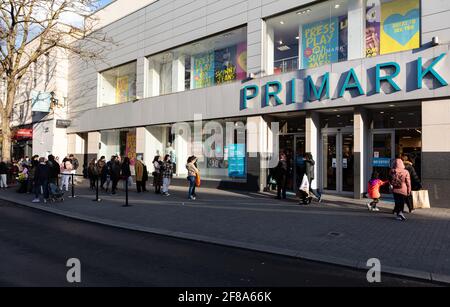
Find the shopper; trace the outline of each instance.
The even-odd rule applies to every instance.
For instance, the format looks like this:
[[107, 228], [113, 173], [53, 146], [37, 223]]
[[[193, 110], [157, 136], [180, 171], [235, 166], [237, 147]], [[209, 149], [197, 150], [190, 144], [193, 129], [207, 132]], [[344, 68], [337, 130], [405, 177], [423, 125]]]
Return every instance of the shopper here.
[[153, 164], [154, 170], [152, 174], [153, 176], [153, 185], [155, 189], [155, 193], [157, 194], [161, 194], [162, 178], [162, 174], [161, 169], [162, 163], [161, 158], [159, 155], [154, 157]]
[[138, 193], [145, 192], [146, 190], [146, 182], [148, 179], [148, 172], [146, 175], [145, 173], [147, 170], [145, 165], [143, 161], [142, 160], [142, 156], [138, 156], [135, 165], [135, 174], [137, 191]]
[[[309, 188], [310, 194], [312, 194], [316, 197], [318, 202], [320, 203], [322, 198], [321, 194], [315, 189], [312, 189], [312, 182], [315, 178], [315, 162], [313, 158], [311, 153], [308, 152], [304, 154], [305, 172], [308, 178], [309, 184]], [[309, 198], [309, 203], [311, 203], [312, 199], [311, 195]]]
[[8, 169], [6, 160], [2, 160], [0, 163], [0, 187], [1, 189], [5, 189], [8, 188], [7, 179]]
[[48, 188], [50, 175], [50, 170], [51, 170], [49, 166], [46, 162], [44, 157], [39, 158], [39, 165], [38, 165], [36, 170], [34, 179], [35, 189], [35, 199], [31, 202], [35, 203], [39, 203], [41, 201], [40, 198], [41, 194], [43, 197], [44, 203], [46, 203], [49, 197], [49, 192]]
[[162, 192], [164, 196], [170, 196], [169, 192], [169, 188], [173, 174], [173, 164], [171, 160], [171, 156], [170, 155], [166, 155], [164, 159], [162, 167], [163, 167], [162, 172], [163, 181], [163, 185]]
[[286, 199], [287, 179], [288, 171], [288, 167], [286, 159], [286, 154], [282, 153], [281, 152], [280, 157], [278, 164], [275, 169], [274, 174], [275, 172], [275, 179], [277, 183], [277, 199]]
[[33, 157], [31, 161], [31, 164], [28, 175], [29, 174], [28, 179], [29, 177], [28, 184], [27, 193], [34, 193], [34, 188], [35, 190], [34, 183], [34, 179], [36, 170], [39, 164], [39, 157]]
[[117, 192], [117, 186], [120, 178], [121, 170], [121, 165], [116, 155], [113, 160], [109, 162], [111, 162], [111, 166], [110, 175], [112, 183], [112, 195], [115, 195]]
[[17, 192], [22, 194], [27, 193], [28, 184], [29, 176], [29, 167], [27, 163], [23, 159], [22, 168], [21, 166], [22, 171], [19, 174], [18, 178], [19, 184], [19, 188]]
[[121, 178], [122, 178], [124, 182], [123, 181], [124, 190], [126, 190], [127, 186], [131, 186], [132, 185], [132, 181], [130, 165], [131, 163], [129, 158], [127, 157], [125, 157], [121, 165]]
[[188, 198], [191, 200], [196, 200], [196, 181], [197, 177], [200, 173], [199, 170], [196, 165], [197, 161], [197, 157], [194, 156], [190, 156], [187, 161], [186, 168], [188, 172], [188, 177], [187, 177], [189, 184]]
[[90, 188], [91, 190], [95, 190], [96, 188], [96, 182], [98, 178], [99, 172], [98, 174], [97, 161], [94, 157], [89, 163], [87, 173], [88, 173], [88, 177], [90, 184]]
[[379, 202], [381, 197], [380, 188], [384, 185], [388, 184], [390, 182], [388, 181], [383, 181], [379, 179], [379, 173], [374, 171], [368, 184], [368, 197], [372, 199], [372, 201], [367, 204], [368, 210], [377, 212], [380, 210], [377, 206]]
[[[404, 164], [406, 169], [410, 175], [411, 183], [411, 190], [414, 191], [418, 191], [422, 189], [422, 184], [420, 179], [414, 167], [411, 157], [408, 155], [402, 155], [402, 160]], [[407, 205], [410, 213], [415, 210], [414, 209], [412, 195], [407, 196]]]
[[59, 178], [61, 167], [56, 161], [54, 156], [49, 154], [47, 164], [49, 167], [49, 183], [54, 183], [52, 184], [58, 185], [59, 183], [58, 176]]
[[77, 173], [80, 165], [78, 159], [72, 154], [70, 154], [69, 157], [69, 159], [71, 163], [73, 168], [71, 172], [74, 176], [74, 182], [72, 183], [77, 183], [78, 180], [76, 176], [75, 176]]
[[64, 158], [61, 165], [62, 180], [61, 189], [67, 191], [69, 191], [69, 186], [70, 180], [72, 175], [73, 167], [69, 158]]
[[394, 213], [397, 220], [406, 221], [406, 217], [404, 215], [404, 206], [407, 200], [407, 198], [411, 193], [411, 183], [410, 176], [408, 172], [405, 168], [403, 161], [400, 159], [396, 159], [391, 170], [390, 175], [390, 183], [394, 197], [395, 203]]

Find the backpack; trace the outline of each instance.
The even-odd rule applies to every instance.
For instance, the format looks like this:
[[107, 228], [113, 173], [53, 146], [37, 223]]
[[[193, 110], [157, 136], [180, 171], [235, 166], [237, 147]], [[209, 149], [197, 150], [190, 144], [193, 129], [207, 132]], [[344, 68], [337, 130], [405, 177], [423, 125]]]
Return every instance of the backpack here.
[[401, 174], [397, 172], [395, 172], [392, 174], [391, 185], [392, 185], [394, 189], [401, 189], [404, 181], [404, 176]]

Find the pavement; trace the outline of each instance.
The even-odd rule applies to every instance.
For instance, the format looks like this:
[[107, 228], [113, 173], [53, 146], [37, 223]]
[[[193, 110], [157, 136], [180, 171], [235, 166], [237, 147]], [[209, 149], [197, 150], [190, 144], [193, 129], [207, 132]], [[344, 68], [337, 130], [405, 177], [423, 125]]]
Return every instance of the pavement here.
[[122, 207], [125, 203], [123, 190], [116, 195], [101, 194], [102, 202], [95, 202], [95, 193], [80, 183], [75, 190], [76, 198], [65, 198], [64, 203], [32, 204], [33, 195], [27, 194], [17, 194], [14, 189], [0, 190], [0, 199], [62, 215], [91, 222], [161, 235], [282, 255], [339, 265], [368, 271], [367, 261], [373, 258], [380, 259], [382, 272], [436, 282], [450, 284], [450, 209], [435, 208], [414, 211], [405, 222], [396, 221], [392, 215], [393, 203], [382, 201], [380, 213], [369, 212], [366, 207], [367, 200], [355, 200], [343, 197], [325, 195], [322, 203], [305, 206], [298, 205], [295, 199], [284, 201], [276, 200], [271, 193], [249, 193], [201, 188], [197, 191], [198, 197], [196, 201], [187, 200], [187, 187], [171, 187], [171, 196], [166, 197], [149, 192], [140, 194], [130, 190], [129, 199], [130, 207]]
[[[159, 287], [238, 287], [242, 288], [255, 287], [297, 287], [324, 286], [341, 287], [345, 286], [366, 287], [394, 286], [399, 287], [425, 287], [436, 286], [431, 283], [393, 276], [382, 276], [381, 283], [371, 284], [367, 281], [366, 272], [353, 269], [277, 255], [144, 233], [96, 224], [59, 216], [42, 211], [0, 201], [0, 249], [2, 253], [2, 260], [0, 264], [0, 286], [5, 287], [101, 287], [105, 286], [122, 287], [134, 286]], [[67, 281], [66, 275], [69, 268], [65, 266], [69, 258], [80, 260], [80, 283], [72, 284]], [[171, 295], [163, 294], [162, 299], [166, 301], [176, 300], [180, 295], [176, 292]], [[280, 293], [274, 294], [272, 300], [280, 300]]]

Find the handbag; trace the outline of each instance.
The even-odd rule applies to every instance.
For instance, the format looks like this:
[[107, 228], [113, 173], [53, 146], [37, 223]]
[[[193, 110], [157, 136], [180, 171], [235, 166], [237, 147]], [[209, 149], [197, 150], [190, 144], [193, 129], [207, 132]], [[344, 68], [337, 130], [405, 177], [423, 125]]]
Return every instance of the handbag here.
[[429, 209], [431, 208], [429, 199], [429, 195], [428, 190], [422, 190], [418, 191], [412, 191], [412, 196], [413, 208], [416, 209], [422, 208], [423, 209]]
[[201, 181], [200, 174], [197, 174], [196, 177], [196, 181], [195, 184], [196, 182], [196, 187], [200, 187]]
[[306, 174], [304, 174], [301, 184], [299, 188], [299, 190], [304, 192], [308, 194], [309, 196], [309, 182], [308, 178]]

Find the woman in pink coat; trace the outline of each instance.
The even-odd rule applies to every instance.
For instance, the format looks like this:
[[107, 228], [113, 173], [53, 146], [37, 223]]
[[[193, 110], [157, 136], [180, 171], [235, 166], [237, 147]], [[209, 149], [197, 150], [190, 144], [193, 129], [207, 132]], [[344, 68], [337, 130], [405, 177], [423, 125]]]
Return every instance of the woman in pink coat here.
[[410, 174], [405, 168], [403, 161], [400, 159], [396, 159], [391, 170], [390, 175], [390, 184], [392, 188], [393, 193], [395, 202], [394, 214], [396, 214], [396, 220], [406, 221], [406, 218], [403, 213], [404, 211], [404, 206], [407, 200], [407, 198], [411, 193], [411, 185]]

